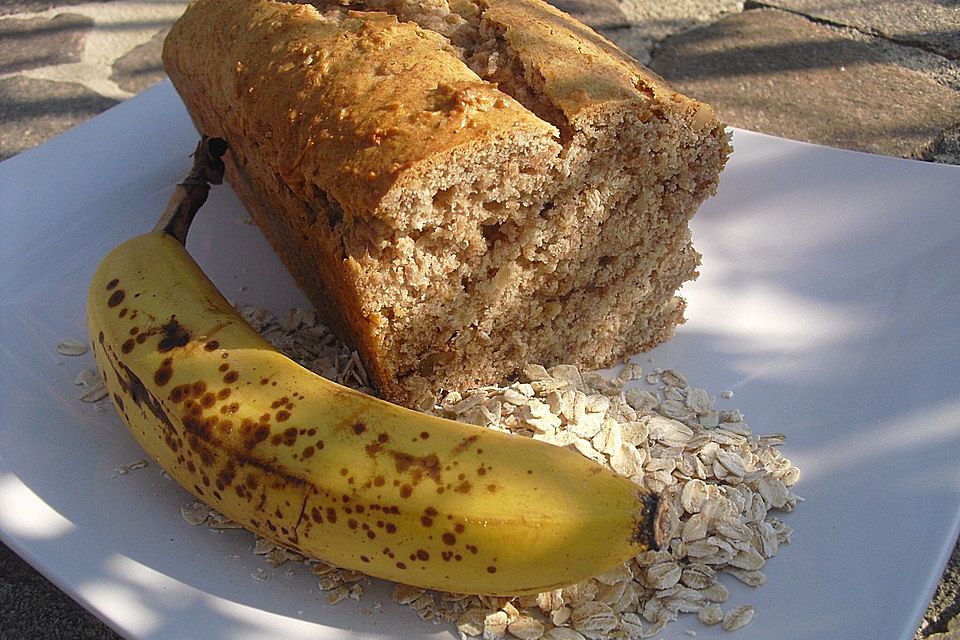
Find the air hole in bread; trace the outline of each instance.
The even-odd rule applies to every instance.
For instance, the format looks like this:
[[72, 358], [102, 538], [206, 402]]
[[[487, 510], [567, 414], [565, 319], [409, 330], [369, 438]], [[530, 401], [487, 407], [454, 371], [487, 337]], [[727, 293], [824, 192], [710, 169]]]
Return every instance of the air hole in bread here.
[[453, 202], [456, 196], [456, 187], [448, 187], [448, 188], [437, 191], [432, 198], [433, 206], [438, 209], [444, 210], [445, 209], [449, 209]]

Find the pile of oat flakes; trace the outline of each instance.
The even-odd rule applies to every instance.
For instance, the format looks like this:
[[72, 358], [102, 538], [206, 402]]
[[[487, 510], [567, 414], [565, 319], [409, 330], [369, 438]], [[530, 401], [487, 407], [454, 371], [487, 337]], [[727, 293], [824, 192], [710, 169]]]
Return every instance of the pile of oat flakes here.
[[[750, 605], [730, 606], [728, 588], [717, 578], [724, 573], [754, 588], [765, 583], [764, 565], [791, 537], [792, 530], [772, 513], [793, 511], [800, 498], [790, 491], [801, 473], [777, 448], [785, 442], [782, 434], [755, 436], [736, 410], [716, 410], [713, 397], [703, 389], [691, 386], [680, 372], [659, 369], [645, 373], [640, 365], [630, 362], [613, 378], [565, 365], [549, 368], [529, 365], [519, 381], [424, 399], [421, 411], [568, 447], [661, 495], [672, 507], [666, 546], [658, 551], [648, 551], [598, 577], [563, 589], [517, 598], [456, 595], [396, 584], [393, 600], [412, 608], [421, 619], [454, 624], [462, 637], [576, 640], [603, 638], [651, 638], [684, 613], [695, 614], [702, 623], [731, 631], [749, 624], [755, 612]], [[241, 314], [273, 344], [306, 367], [338, 382], [371, 393], [361, 362], [309, 311], [294, 309], [277, 318], [261, 308], [242, 307]], [[258, 538], [253, 549], [273, 567], [289, 561], [309, 563], [331, 605], [348, 598], [361, 600], [367, 576], [311, 560]], [[239, 526], [199, 502], [181, 509], [186, 522], [224, 528]]]

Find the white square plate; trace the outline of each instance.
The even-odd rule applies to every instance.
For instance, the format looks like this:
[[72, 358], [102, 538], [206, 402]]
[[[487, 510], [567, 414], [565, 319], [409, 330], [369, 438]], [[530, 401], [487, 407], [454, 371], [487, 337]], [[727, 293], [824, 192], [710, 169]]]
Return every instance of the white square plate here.
[[[714, 393], [730, 388], [755, 433], [786, 432], [784, 451], [804, 472], [796, 491], [807, 499], [786, 521], [796, 530], [794, 541], [766, 566], [767, 584], [755, 591], [731, 581], [731, 603], [753, 603], [757, 615], [737, 638], [910, 640], [935, 587], [960, 527], [960, 169], [819, 147], [738, 130], [719, 194], [704, 205], [693, 223], [695, 244], [704, 255], [701, 279], [686, 288], [690, 320], [672, 341], [649, 354], [658, 366], [677, 368]], [[164, 83], [52, 141], [0, 165], [0, 538], [85, 606], [129, 638], [299, 638], [456, 637], [449, 628], [420, 622], [411, 611], [391, 604], [387, 585], [376, 581], [362, 601], [326, 606], [315, 576], [303, 569], [270, 568], [250, 552], [252, 536], [242, 530], [217, 533], [182, 522], [178, 508], [192, 499], [153, 466], [116, 477], [114, 469], [144, 456], [108, 404], [82, 405], [71, 379], [91, 360], [59, 356], [54, 347], [65, 337], [83, 338], [86, 283], [104, 252], [122, 240], [151, 227], [174, 185], [186, 172], [197, 136], [171, 84]], [[228, 187], [215, 188], [191, 232], [190, 250], [226, 296], [279, 310], [306, 302]], [[688, 616], [662, 633], [662, 638], [726, 638]]]

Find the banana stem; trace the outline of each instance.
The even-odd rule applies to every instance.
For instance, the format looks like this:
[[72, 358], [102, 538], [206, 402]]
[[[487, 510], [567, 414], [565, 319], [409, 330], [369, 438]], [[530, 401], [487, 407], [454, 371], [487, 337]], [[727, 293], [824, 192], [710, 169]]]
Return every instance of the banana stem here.
[[177, 185], [153, 231], [170, 235], [185, 245], [187, 235], [194, 216], [206, 200], [211, 184], [219, 184], [223, 182], [224, 164], [222, 157], [227, 149], [227, 143], [222, 139], [203, 136], [193, 154], [193, 166], [183, 181]]

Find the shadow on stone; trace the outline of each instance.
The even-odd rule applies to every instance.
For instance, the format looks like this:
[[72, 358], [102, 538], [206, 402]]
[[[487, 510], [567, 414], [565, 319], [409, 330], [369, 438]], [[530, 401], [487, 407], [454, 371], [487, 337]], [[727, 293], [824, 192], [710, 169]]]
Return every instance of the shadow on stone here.
[[90, 2], [108, 2], [111, 0], [7, 0], [0, 3], [0, 15], [7, 15], [19, 13], [40, 12], [55, 7], [62, 7], [83, 4]]
[[667, 39], [654, 53], [650, 67], [673, 83], [678, 90], [710, 103], [728, 124], [798, 140], [888, 155], [917, 158], [946, 130], [960, 123], [960, 94], [940, 84], [929, 75], [897, 64], [882, 48], [837, 29], [818, 24], [791, 13], [770, 9], [755, 9]]
[[22, 77], [0, 78], [0, 161], [34, 146], [70, 128], [83, 122], [115, 105], [117, 101], [100, 95], [79, 84], [32, 79]]
[[114, 81], [123, 90], [135, 94], [140, 92], [163, 79], [165, 75], [161, 61], [161, 52], [164, 39], [169, 29], [161, 29], [150, 40], [136, 47], [115, 61], [113, 65], [110, 80]]
[[93, 28], [94, 22], [88, 17], [75, 14], [60, 14], [52, 18], [9, 19], [0, 19], [0, 74], [6, 74], [24, 70], [80, 61], [86, 37]]

